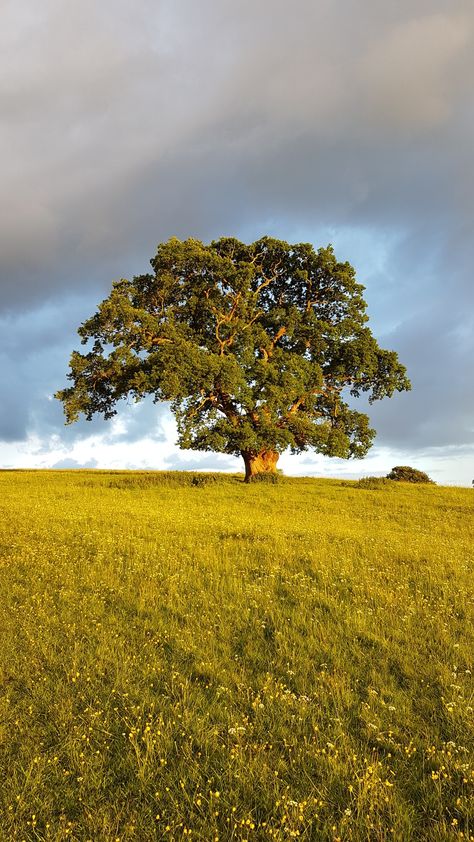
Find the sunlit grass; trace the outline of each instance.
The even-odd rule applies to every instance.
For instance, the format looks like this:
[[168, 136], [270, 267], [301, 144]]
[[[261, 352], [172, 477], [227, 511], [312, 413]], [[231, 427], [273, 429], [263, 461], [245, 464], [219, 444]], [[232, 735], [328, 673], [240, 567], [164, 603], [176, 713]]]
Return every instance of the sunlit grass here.
[[193, 480], [189, 475], [89, 472], [0, 473], [1, 766], [5, 776], [0, 789], [0, 840], [9, 840], [241, 840], [445, 840], [474, 839], [474, 717], [473, 652], [474, 491], [390, 483], [372, 489], [338, 481], [286, 480], [276, 485], [245, 486], [236, 476]]

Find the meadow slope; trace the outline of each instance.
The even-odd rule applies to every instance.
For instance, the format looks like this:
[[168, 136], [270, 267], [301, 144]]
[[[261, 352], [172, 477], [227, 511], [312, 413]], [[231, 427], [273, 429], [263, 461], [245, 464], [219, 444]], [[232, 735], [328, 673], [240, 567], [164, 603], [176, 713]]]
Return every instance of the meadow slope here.
[[319, 842], [385, 840], [474, 840], [474, 666], [474, 490], [390, 483], [369, 489], [348, 482], [301, 479], [246, 486], [235, 476], [197, 478], [182, 474], [102, 472], [0, 472], [0, 710], [1, 736], [0, 839], [110, 842], [132, 840], [315, 840]]

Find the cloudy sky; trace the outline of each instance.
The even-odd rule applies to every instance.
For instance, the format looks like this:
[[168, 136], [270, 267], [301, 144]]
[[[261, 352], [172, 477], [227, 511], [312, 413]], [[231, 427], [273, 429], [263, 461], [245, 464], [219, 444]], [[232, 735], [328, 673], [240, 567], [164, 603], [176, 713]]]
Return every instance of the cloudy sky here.
[[218, 455], [180, 452], [175, 446], [175, 424], [166, 406], [124, 406], [114, 421], [95, 420], [64, 428], [61, 406], [51, 395], [64, 384], [71, 350], [79, 345], [75, 330], [109, 291], [112, 280], [146, 271], [157, 244], [172, 235], [208, 240], [228, 234], [250, 242], [266, 233], [292, 242], [333, 243], [338, 258], [350, 260], [365, 286], [372, 330], [383, 346], [397, 351], [413, 382], [413, 391], [373, 406], [369, 412], [379, 435], [369, 457], [362, 461], [328, 460], [313, 454], [281, 458], [286, 473], [346, 476], [386, 473], [394, 464], [414, 464], [442, 483], [470, 485], [474, 474], [474, 86], [474, 4], [469, 0], [234, 0], [2, 0], [0, 15], [0, 150], [2, 193], [0, 236], [0, 467], [69, 466], [236, 469], [239, 461]]

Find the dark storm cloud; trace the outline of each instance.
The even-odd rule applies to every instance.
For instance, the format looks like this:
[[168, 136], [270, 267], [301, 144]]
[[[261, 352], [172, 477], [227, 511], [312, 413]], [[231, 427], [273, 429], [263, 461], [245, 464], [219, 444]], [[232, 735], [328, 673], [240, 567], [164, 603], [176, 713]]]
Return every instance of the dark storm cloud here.
[[368, 409], [375, 427], [383, 431], [382, 443], [396, 447], [411, 446], [418, 449], [429, 447], [472, 446], [474, 439], [474, 400], [473, 377], [474, 341], [474, 319], [470, 313], [464, 321], [447, 313], [441, 314], [437, 312], [430, 314], [428, 309], [424, 323], [419, 317], [409, 321], [392, 337], [386, 337], [386, 344], [391, 347], [396, 343], [402, 358], [408, 362], [413, 388], [411, 393], [398, 396], [392, 401], [385, 401]]
[[[474, 173], [471, 161], [473, 136], [474, 9], [470, 1], [415, 0], [408, 2], [297, 0], [290, 6], [282, 0], [199, 2], [71, 2], [4, 2], [0, 31], [0, 85], [3, 216], [0, 233], [2, 407], [0, 413], [0, 438], [10, 441], [58, 435], [66, 442], [105, 428], [102, 421], [63, 430], [61, 410], [49, 397], [62, 384], [77, 325], [90, 313], [115, 278], [144, 271], [157, 243], [172, 234], [208, 239], [230, 233], [249, 240], [268, 232], [288, 239], [335, 240], [343, 258], [353, 260], [365, 284], [374, 328], [385, 346], [398, 350], [413, 379], [414, 391], [371, 410], [381, 443], [416, 447], [473, 444], [472, 356]], [[129, 441], [142, 435], [157, 408], [147, 405], [124, 426], [121, 436]]]

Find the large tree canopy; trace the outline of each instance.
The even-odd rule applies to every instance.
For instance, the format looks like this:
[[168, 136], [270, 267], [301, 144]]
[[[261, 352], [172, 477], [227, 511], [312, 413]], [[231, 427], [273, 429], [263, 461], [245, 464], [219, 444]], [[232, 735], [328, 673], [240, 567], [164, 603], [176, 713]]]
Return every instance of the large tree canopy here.
[[114, 416], [118, 400], [130, 396], [137, 400], [151, 394], [155, 401], [170, 401], [177, 421], [180, 447], [243, 455], [247, 480], [261, 471], [275, 471], [278, 455], [288, 448], [297, 453], [312, 448], [321, 453], [345, 458], [365, 456], [375, 436], [367, 415], [348, 407], [347, 398], [368, 391], [370, 402], [411, 387], [395, 352], [381, 349], [368, 328], [363, 286], [357, 283], [351, 264], [338, 262], [331, 247], [315, 250], [311, 244], [292, 244], [265, 237], [248, 246], [233, 238], [223, 238], [208, 245], [193, 239], [183, 241], [173, 238], [159, 246], [150, 273], [114, 283], [110, 294], [78, 331], [87, 352], [71, 354], [69, 378], [73, 384], [56, 395], [64, 404], [67, 421], [74, 422], [82, 412], [90, 420], [95, 413]]

